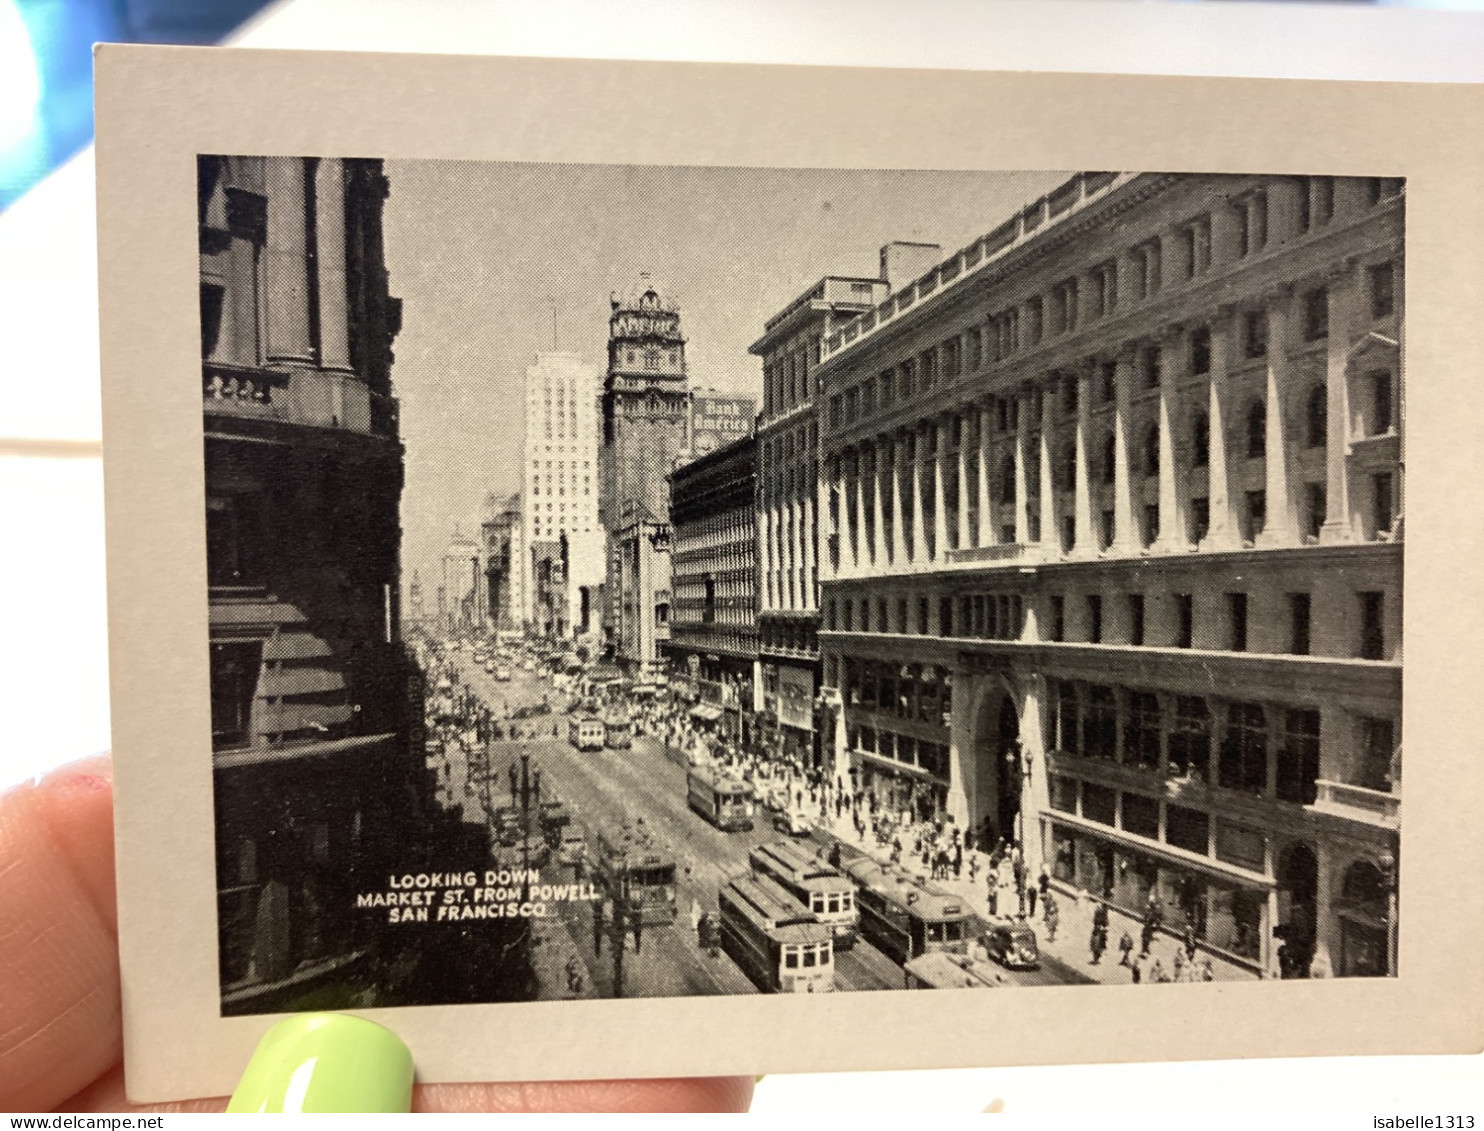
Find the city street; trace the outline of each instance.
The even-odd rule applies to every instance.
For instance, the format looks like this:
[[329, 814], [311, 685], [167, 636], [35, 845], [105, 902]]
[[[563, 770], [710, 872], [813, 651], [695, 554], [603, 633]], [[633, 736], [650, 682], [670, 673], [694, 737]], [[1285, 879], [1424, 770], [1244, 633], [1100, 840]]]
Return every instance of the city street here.
[[[701, 911], [716, 912], [717, 891], [726, 881], [748, 870], [748, 853], [755, 845], [780, 839], [769, 814], [760, 810], [752, 832], [723, 833], [692, 812], [686, 803], [685, 768], [667, 756], [655, 737], [639, 735], [630, 750], [579, 751], [566, 741], [566, 715], [560, 712], [515, 721], [524, 737], [493, 742], [489, 750], [496, 804], [503, 803], [505, 769], [523, 753], [530, 754], [531, 769], [541, 769], [543, 798], [564, 800], [590, 840], [597, 830], [642, 821], [653, 836], [673, 850], [677, 867], [679, 916], [672, 926], [644, 928], [637, 956], [630, 935], [623, 968], [624, 996], [683, 996], [756, 992], [755, 988], [724, 953], [712, 958], [701, 949], [690, 923], [693, 900]], [[614, 960], [606, 930], [600, 957], [593, 943], [594, 916], [588, 904], [561, 904], [567, 939], [552, 939], [548, 931], [543, 946], [575, 952], [583, 965], [587, 996], [611, 996]], [[455, 653], [455, 663], [465, 684], [500, 717], [508, 710], [539, 704], [544, 695], [557, 708], [561, 698], [544, 677], [516, 668], [511, 682], [498, 682], [465, 654]], [[836, 990], [880, 990], [904, 988], [904, 975], [899, 965], [862, 939], [836, 955]], [[1084, 982], [1088, 980], [1049, 955], [1039, 970], [1002, 971], [1008, 984], [1047, 985]], [[827, 848], [832, 835], [817, 831], [808, 843]], [[549, 955], [541, 965], [555, 965]]]

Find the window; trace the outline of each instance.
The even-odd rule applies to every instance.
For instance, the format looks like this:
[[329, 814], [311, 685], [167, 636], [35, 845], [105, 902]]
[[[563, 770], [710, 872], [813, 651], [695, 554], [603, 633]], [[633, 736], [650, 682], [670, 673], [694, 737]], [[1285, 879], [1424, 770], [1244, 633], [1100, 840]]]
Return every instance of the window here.
[[1083, 783], [1083, 817], [1102, 824], [1113, 826], [1115, 818], [1117, 801], [1116, 792], [1111, 788], [1091, 783]]
[[918, 387], [919, 391], [929, 391], [937, 384], [938, 370], [938, 352], [936, 348], [930, 348], [920, 355]]
[[1227, 594], [1229, 625], [1228, 650], [1239, 652], [1247, 650], [1248, 622], [1248, 595], [1243, 592]]
[[210, 652], [210, 691], [213, 748], [219, 748], [244, 744], [250, 741], [251, 708], [255, 697], [261, 665], [262, 643], [254, 642], [211, 643]]
[[1393, 414], [1392, 380], [1390, 371], [1373, 371], [1367, 375], [1371, 394], [1371, 435], [1383, 435], [1392, 431], [1394, 423]]
[[1396, 775], [1393, 768], [1395, 757], [1394, 727], [1391, 719], [1363, 717], [1360, 721], [1360, 748], [1361, 760], [1357, 776], [1362, 787], [1389, 793], [1394, 789]]
[[1060, 473], [1058, 477], [1062, 490], [1066, 492], [1075, 491], [1077, 478], [1077, 452], [1075, 442], [1070, 442], [1063, 448], [1060, 469]]
[[1143, 594], [1129, 594], [1127, 598], [1130, 624], [1129, 637], [1130, 644], [1141, 647], [1145, 642], [1145, 598]]
[[827, 603], [826, 610], [826, 629], [833, 632], [837, 627], [837, 603], [833, 598]]
[[930, 605], [928, 597], [921, 597], [918, 601], [918, 617], [917, 634], [925, 636], [929, 634]]
[[[1015, 465], [1013, 458], [1007, 456], [1001, 463], [1000, 472], [1000, 503], [1009, 504], [1014, 502], [1016, 497]], [[1013, 535], [1008, 541], [1014, 541]]]
[[1145, 548], [1150, 547], [1157, 540], [1159, 532], [1160, 515], [1158, 503], [1144, 505], [1144, 519], [1142, 535], [1142, 543]]
[[1384, 610], [1385, 604], [1384, 593], [1380, 591], [1366, 591], [1358, 594], [1361, 618], [1359, 658], [1378, 660], [1385, 658]]
[[1263, 490], [1245, 492], [1246, 524], [1246, 537], [1253, 538], [1262, 533], [1265, 527], [1266, 511], [1266, 496]]
[[1115, 691], [1110, 687], [1092, 684], [1089, 688], [1088, 707], [1084, 727], [1084, 755], [1112, 760], [1115, 756], [1117, 739], [1117, 717]]
[[255, 587], [265, 584], [269, 554], [261, 495], [253, 493], [211, 496], [207, 499], [206, 516], [208, 583], [210, 587]]
[[1195, 375], [1203, 375], [1209, 373], [1211, 362], [1211, 334], [1209, 326], [1199, 326], [1192, 331], [1190, 341], [1191, 372]]
[[1064, 374], [1061, 381], [1063, 404], [1063, 410], [1066, 415], [1075, 415], [1079, 408], [1079, 380], [1076, 374]]
[[1050, 639], [1055, 642], [1061, 642], [1065, 640], [1065, 601], [1063, 595], [1052, 595], [1050, 599], [1051, 612]]
[[1395, 310], [1395, 278], [1394, 265], [1388, 262], [1368, 267], [1367, 272], [1370, 311], [1372, 318], [1381, 318], [1393, 314]]
[[1099, 543], [1101, 549], [1108, 549], [1114, 540], [1115, 526], [1114, 512], [1110, 510], [1103, 510], [1099, 515], [1100, 527]]
[[1075, 683], [1062, 681], [1058, 684], [1057, 701], [1057, 745], [1060, 750], [1067, 752], [1080, 752], [1079, 733], [1079, 702]]
[[861, 600], [860, 615], [860, 631], [864, 633], [870, 631], [870, 603], [868, 599]]
[[1185, 279], [1193, 278], [1207, 271], [1211, 264], [1211, 228], [1209, 215], [1204, 215], [1194, 220], [1179, 232]]
[[1093, 294], [1093, 302], [1094, 316], [1100, 318], [1108, 316], [1115, 310], [1117, 303], [1117, 268], [1115, 262], [1109, 261], [1093, 269], [1091, 276], [1094, 289]]
[[1062, 521], [1062, 552], [1067, 553], [1072, 551], [1075, 546], [1076, 536], [1076, 521], [1074, 515], [1065, 515]]
[[904, 597], [898, 599], [897, 606], [897, 617], [898, 631], [904, 634], [909, 631], [908, 616], [908, 600]]
[[1395, 523], [1393, 499], [1394, 483], [1392, 473], [1376, 473], [1372, 478], [1372, 488], [1374, 509], [1373, 518], [1377, 537], [1393, 532]]
[[886, 633], [890, 631], [887, 602], [884, 598], [878, 598], [876, 612], [876, 623], [878, 632]]
[[1320, 340], [1328, 336], [1328, 292], [1326, 288], [1319, 288], [1306, 292], [1303, 297], [1304, 323], [1304, 341], [1312, 342]]
[[1193, 467], [1206, 467], [1209, 463], [1210, 435], [1210, 422], [1209, 415], [1204, 411], [1200, 411], [1195, 414], [1192, 423], [1191, 457]]
[[1193, 644], [1193, 594], [1175, 594], [1177, 620], [1175, 646], [1179, 648], [1191, 648]]
[[1248, 359], [1259, 359], [1267, 356], [1268, 346], [1268, 325], [1266, 311], [1260, 309], [1245, 312], [1242, 319], [1243, 333], [1243, 354]]
[[1158, 388], [1161, 376], [1162, 352], [1161, 347], [1157, 344], [1152, 344], [1143, 348], [1140, 355], [1141, 369], [1145, 388], [1152, 389]]
[[1320, 711], [1313, 709], [1291, 709], [1285, 712], [1284, 743], [1279, 753], [1277, 769], [1276, 794], [1279, 799], [1302, 805], [1311, 805], [1316, 800], [1320, 761]]
[[1310, 483], [1305, 485], [1305, 535], [1314, 541], [1319, 538], [1322, 527], [1326, 521], [1327, 507], [1327, 492], [1325, 483]]
[[1116, 471], [1116, 452], [1115, 437], [1110, 434], [1105, 437], [1100, 460], [1100, 478], [1103, 483], [1110, 484], [1115, 481]]
[[1099, 401], [1104, 404], [1112, 403], [1115, 399], [1116, 393], [1116, 385], [1117, 365], [1116, 361], [1105, 361], [1100, 364], [1099, 371]]
[[976, 371], [981, 368], [983, 359], [983, 345], [981, 328], [976, 326], [969, 329], [964, 337], [966, 354], [965, 367], [968, 371]]
[[1245, 257], [1262, 249], [1266, 243], [1267, 233], [1267, 201], [1266, 194], [1260, 192], [1249, 195], [1235, 204], [1238, 244], [1237, 251], [1238, 257]]
[[1157, 476], [1159, 472], [1159, 461], [1160, 449], [1158, 424], [1153, 424], [1145, 431], [1142, 458], [1144, 473], [1149, 477]]
[[1161, 258], [1160, 240], [1154, 239], [1134, 249], [1133, 254], [1135, 269], [1135, 278], [1139, 299], [1149, 298], [1160, 290]]
[[1208, 855], [1210, 850], [1210, 818], [1205, 812], [1171, 804], [1166, 806], [1166, 842], [1172, 846], [1200, 855]]
[[1267, 783], [1267, 734], [1265, 713], [1259, 704], [1233, 703], [1228, 706], [1219, 764], [1219, 784], [1223, 787], [1260, 795], [1265, 791]]
[[1263, 459], [1266, 454], [1266, 408], [1261, 400], [1252, 402], [1248, 410], [1246, 418], [1246, 433], [1247, 439], [1246, 452], [1248, 459]]
[[1125, 791], [1122, 796], [1122, 828], [1129, 833], [1151, 839], [1157, 839], [1159, 834], [1159, 802], [1154, 798]]
[[1088, 641], [1094, 643], [1102, 643], [1102, 615], [1103, 611], [1101, 594], [1089, 594], [1086, 598], [1088, 625]]
[[1078, 315], [1078, 286], [1076, 278], [1064, 280], [1052, 290], [1053, 312], [1053, 333], [1063, 333], [1074, 331], [1077, 327]]
[[1208, 780], [1211, 737], [1211, 721], [1206, 701], [1200, 697], [1181, 696], [1176, 699], [1174, 720], [1169, 740], [1169, 772], [1173, 776]]
[[1159, 764], [1160, 754], [1162, 715], [1158, 698], [1155, 694], [1147, 692], [1130, 692], [1129, 697], [1128, 721], [1125, 731], [1123, 756], [1125, 763], [1147, 770], [1156, 770]]
[[1289, 653], [1297, 655], [1309, 655], [1311, 648], [1311, 595], [1307, 593], [1293, 593], [1288, 595], [1290, 614], [1290, 628]]
[[1311, 448], [1321, 448], [1327, 446], [1327, 389], [1325, 384], [1319, 383], [1311, 387], [1306, 399], [1305, 426], [1306, 447]]
[[1039, 344], [1043, 336], [1044, 322], [1044, 305], [1041, 296], [1034, 296], [1026, 302], [1026, 335], [1027, 345], [1032, 347]]
[[944, 596], [939, 598], [939, 610], [938, 635], [944, 637], [951, 637], [953, 633], [953, 601], [951, 597]]

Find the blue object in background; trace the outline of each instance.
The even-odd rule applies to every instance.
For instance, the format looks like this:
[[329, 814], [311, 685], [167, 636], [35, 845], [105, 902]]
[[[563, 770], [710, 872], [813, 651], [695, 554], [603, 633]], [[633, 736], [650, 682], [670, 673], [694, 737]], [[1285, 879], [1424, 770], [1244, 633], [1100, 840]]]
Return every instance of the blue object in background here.
[[267, 4], [267, 0], [0, 0], [0, 210], [4, 209], [41, 178], [87, 144], [93, 136], [92, 45], [97, 42], [133, 42], [201, 45], [215, 43]]

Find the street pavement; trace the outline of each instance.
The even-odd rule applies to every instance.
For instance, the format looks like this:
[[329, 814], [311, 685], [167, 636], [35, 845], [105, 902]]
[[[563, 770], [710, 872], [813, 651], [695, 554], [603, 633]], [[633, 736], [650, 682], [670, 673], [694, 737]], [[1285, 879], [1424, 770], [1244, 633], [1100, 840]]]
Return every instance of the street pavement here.
[[[691, 811], [686, 801], [685, 766], [652, 735], [638, 735], [631, 750], [578, 751], [566, 741], [566, 715], [559, 712], [515, 721], [523, 737], [492, 742], [488, 753], [494, 805], [507, 802], [506, 767], [528, 753], [532, 770], [541, 768], [543, 798], [559, 797], [591, 840], [596, 830], [642, 820], [652, 836], [670, 846], [677, 862], [678, 918], [672, 926], [645, 926], [636, 955], [632, 934], [626, 937], [622, 976], [624, 996], [690, 996], [757, 992], [755, 987], [724, 953], [713, 957], [700, 947], [692, 923], [692, 906], [715, 914], [718, 889], [728, 880], [747, 871], [750, 848], [783, 837], [771, 827], [771, 814], [759, 808], [752, 832], [723, 833]], [[605, 930], [600, 955], [593, 941], [594, 917], [591, 903], [565, 903], [560, 918], [540, 922], [535, 962], [544, 997], [613, 996], [615, 973], [610, 932]], [[456, 658], [462, 679], [500, 718], [508, 710], [539, 703], [544, 695], [558, 708], [561, 698], [541, 677], [517, 668], [510, 682], [497, 682], [465, 655]], [[902, 989], [905, 981], [901, 967], [862, 939], [852, 949], [836, 954], [836, 990]], [[1016, 985], [1086, 983], [1089, 977], [1050, 954], [1039, 971], [1004, 971], [1007, 982]], [[847, 824], [841, 832], [816, 831], [810, 841], [824, 849], [838, 836], [850, 852], [862, 850]], [[567, 972], [574, 955], [580, 964], [580, 991], [572, 987]], [[984, 898], [965, 889], [967, 905], [978, 908]]]

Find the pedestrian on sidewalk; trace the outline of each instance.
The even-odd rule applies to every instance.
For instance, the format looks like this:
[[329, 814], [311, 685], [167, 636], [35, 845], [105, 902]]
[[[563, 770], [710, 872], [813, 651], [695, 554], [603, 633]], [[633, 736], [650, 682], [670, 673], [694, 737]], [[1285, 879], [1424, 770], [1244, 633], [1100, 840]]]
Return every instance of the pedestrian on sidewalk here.
[[1136, 985], [1141, 984], [1143, 978], [1145, 958], [1142, 954], [1132, 959], [1130, 963], [1131, 983]]
[[969, 856], [969, 874], [968, 878], [970, 883], [976, 883], [980, 864], [980, 854], [976, 851], [972, 851]]
[[1038, 892], [1038, 888], [1034, 886], [1023, 886], [1023, 875], [1017, 875], [1017, 885], [1021, 887], [1022, 895], [1024, 901], [1028, 902], [1029, 915], [1034, 918], [1036, 911], [1036, 904]]
[[952, 867], [954, 879], [957, 880], [961, 878], [964, 860], [964, 847], [962, 843], [957, 840], [956, 834], [955, 839], [954, 852], [952, 862]]
[[1185, 957], [1183, 948], [1178, 948], [1173, 952], [1172, 965], [1172, 982], [1179, 983], [1186, 981]]
[[1198, 948], [1196, 934], [1193, 920], [1188, 915], [1183, 934], [1183, 943], [1187, 962], [1193, 963]]
[[1098, 964], [1107, 945], [1108, 927], [1108, 917], [1106, 905], [1100, 902], [1092, 918], [1092, 929], [1089, 944], [1092, 964]]
[[1145, 911], [1141, 936], [1141, 957], [1149, 954], [1150, 948], [1162, 922], [1162, 909], [1156, 894], [1151, 891]]
[[998, 886], [996, 873], [992, 871], [988, 873], [987, 896], [987, 904], [988, 914], [992, 919], [998, 916]]
[[1058, 905], [1048, 891], [1043, 900], [1044, 909], [1043, 913], [1046, 933], [1048, 942], [1054, 942], [1059, 923], [1059, 912]]
[[1037, 880], [1037, 884], [1043, 903], [1047, 902], [1049, 896], [1050, 882], [1050, 876], [1047, 864], [1043, 862], [1039, 871]]
[[1134, 941], [1129, 931], [1125, 929], [1120, 940], [1119, 947], [1121, 955], [1119, 965], [1122, 966], [1131, 966], [1130, 957], [1134, 947]]

